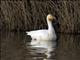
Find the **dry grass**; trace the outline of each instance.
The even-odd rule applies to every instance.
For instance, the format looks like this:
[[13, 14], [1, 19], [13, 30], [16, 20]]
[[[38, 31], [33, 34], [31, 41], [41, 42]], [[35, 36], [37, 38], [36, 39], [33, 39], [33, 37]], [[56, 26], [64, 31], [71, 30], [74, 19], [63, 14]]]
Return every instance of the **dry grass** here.
[[1, 3], [1, 8], [0, 15], [1, 13], [0, 24], [0, 29], [3, 30], [7, 30], [11, 31], [14, 30], [21, 31], [19, 30], [23, 31], [28, 30], [33, 30], [38, 29], [47, 28], [46, 19], [46, 15], [49, 13], [51, 13], [56, 16], [57, 20], [59, 21], [60, 27], [59, 32], [70, 33], [80, 33], [80, 19], [79, 21], [80, 17], [80, 1], [76, 0], [78, 1], [63, 0], [58, 1], [56, 0], [57, 1], [48, 0], [44, 1], [46, 0], [29, 0], [25, 1], [25, 0], [24, 1], [20, 0], [22, 1], [17, 0], [19, 1], [14, 0], [16, 1], [8, 0], [6, 1], [2, 0]]

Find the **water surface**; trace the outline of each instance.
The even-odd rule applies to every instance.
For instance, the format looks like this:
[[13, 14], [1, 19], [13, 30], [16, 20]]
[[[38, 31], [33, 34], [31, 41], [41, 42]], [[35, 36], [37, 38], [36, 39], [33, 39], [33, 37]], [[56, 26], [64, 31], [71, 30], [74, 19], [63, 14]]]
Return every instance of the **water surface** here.
[[52, 44], [54, 45], [54, 43], [55, 43], [58, 45], [54, 47], [49, 49], [41, 48], [37, 48], [31, 47], [29, 44], [30, 40], [27, 36], [26, 38], [26, 34], [22, 32], [0, 32], [1, 47], [1, 60], [80, 60], [80, 35], [75, 35], [63, 34], [59, 34], [58, 41], [57, 42], [53, 42]]

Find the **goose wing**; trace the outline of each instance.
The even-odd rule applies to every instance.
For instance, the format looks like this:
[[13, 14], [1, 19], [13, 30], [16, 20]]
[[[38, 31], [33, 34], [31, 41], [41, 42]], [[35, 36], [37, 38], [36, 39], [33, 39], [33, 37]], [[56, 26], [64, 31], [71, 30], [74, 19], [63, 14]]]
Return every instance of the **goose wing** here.
[[28, 36], [29, 35], [33, 38], [40, 37], [41, 36], [45, 36], [47, 34], [47, 30], [38, 30], [34, 31], [32, 31], [26, 32]]

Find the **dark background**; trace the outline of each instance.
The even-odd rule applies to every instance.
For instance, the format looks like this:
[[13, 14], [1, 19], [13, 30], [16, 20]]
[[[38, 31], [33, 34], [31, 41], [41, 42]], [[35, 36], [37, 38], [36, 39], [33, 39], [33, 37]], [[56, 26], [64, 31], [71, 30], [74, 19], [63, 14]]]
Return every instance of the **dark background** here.
[[15, 31], [23, 31], [30, 30], [43, 29], [47, 28], [47, 24], [46, 19], [47, 14], [51, 13], [52, 14], [55, 16], [56, 16], [58, 23], [59, 21], [60, 29], [59, 27], [58, 32], [69, 33], [80, 33], [80, 0], [70, 0], [72, 1], [68, 0], [1, 0], [1, 2], [0, 7], [1, 5], [0, 13], [1, 17], [0, 18], [0, 30]]

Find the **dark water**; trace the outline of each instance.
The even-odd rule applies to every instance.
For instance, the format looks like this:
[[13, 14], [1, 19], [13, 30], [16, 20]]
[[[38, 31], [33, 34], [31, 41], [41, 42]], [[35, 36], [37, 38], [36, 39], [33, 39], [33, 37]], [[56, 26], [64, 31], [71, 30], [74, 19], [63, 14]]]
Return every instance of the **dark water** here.
[[21, 32], [22, 33], [18, 32], [19, 33], [11, 32], [0, 32], [1, 47], [1, 60], [80, 60], [80, 35], [75, 35], [63, 34], [59, 34], [59, 38], [58, 42], [54, 42], [58, 44], [57, 45], [55, 48], [47, 49], [49, 50], [42, 48], [34, 48], [28, 45], [30, 43], [28, 42], [29, 40], [30, 39], [26, 38], [26, 34]]

